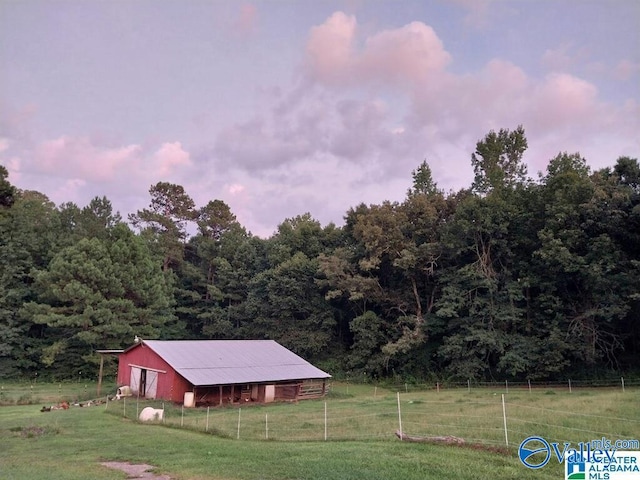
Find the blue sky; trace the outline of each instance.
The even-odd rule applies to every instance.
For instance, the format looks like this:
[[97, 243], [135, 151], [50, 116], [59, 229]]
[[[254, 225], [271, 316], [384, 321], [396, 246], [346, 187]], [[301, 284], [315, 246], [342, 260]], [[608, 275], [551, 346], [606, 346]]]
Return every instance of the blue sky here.
[[243, 225], [256, 235], [269, 236], [284, 219], [308, 212], [324, 225], [332, 221], [340, 225], [348, 209], [360, 203], [402, 200], [411, 182], [411, 171], [426, 159], [440, 187], [454, 190], [471, 185], [470, 157], [476, 142], [492, 129], [525, 127], [530, 147], [525, 157], [532, 178], [560, 151], [580, 152], [593, 169], [614, 165], [620, 155], [640, 157], [640, 2], [629, 0], [492, 1], [488, 0], [379, 1], [151, 1], [9, 0], [0, 3], [0, 163], [9, 169], [11, 182], [20, 188], [42, 191], [58, 204], [69, 200], [83, 207], [92, 197], [106, 195], [124, 216], [149, 204], [148, 188], [160, 180], [181, 184], [200, 206], [215, 198], [225, 200]]

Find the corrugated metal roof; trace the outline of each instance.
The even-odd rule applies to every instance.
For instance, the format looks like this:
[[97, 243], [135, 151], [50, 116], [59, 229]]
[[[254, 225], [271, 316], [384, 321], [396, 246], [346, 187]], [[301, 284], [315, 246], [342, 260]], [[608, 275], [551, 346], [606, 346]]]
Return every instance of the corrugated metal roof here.
[[175, 341], [146, 340], [142, 343], [152, 349], [183, 377], [195, 386], [216, 385], [324, 378], [330, 378], [329, 374], [317, 368], [273, 340], [179, 340]]

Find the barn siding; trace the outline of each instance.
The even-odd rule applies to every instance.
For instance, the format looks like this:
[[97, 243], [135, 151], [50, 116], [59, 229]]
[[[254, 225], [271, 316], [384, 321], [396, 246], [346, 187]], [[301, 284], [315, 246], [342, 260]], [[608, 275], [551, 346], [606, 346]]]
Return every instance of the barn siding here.
[[166, 373], [158, 373], [156, 398], [160, 398], [169, 399], [176, 402], [182, 402], [184, 397], [184, 392], [192, 390], [190, 384], [174, 371], [169, 364], [160, 357], [152, 350], [141, 343], [120, 355], [118, 373], [118, 385], [129, 385], [132, 365], [165, 371]]

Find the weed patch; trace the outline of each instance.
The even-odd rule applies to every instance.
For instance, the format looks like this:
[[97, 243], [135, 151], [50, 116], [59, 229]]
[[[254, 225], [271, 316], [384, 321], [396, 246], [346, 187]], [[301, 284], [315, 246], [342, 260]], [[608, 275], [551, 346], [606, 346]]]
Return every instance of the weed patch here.
[[54, 435], [59, 433], [59, 429], [48, 426], [38, 426], [32, 425], [27, 427], [19, 426], [9, 428], [9, 431], [13, 433], [17, 436], [24, 438], [36, 438], [41, 437], [47, 435]]

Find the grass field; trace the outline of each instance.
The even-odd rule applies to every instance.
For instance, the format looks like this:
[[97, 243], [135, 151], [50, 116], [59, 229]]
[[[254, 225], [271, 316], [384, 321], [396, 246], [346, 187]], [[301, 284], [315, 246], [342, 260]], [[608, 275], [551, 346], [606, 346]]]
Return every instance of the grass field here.
[[[510, 448], [497, 452], [486, 449], [400, 442], [393, 434], [399, 424], [396, 393], [368, 386], [335, 385], [326, 400], [241, 408], [210, 409], [208, 426], [206, 409], [185, 409], [167, 405], [166, 425], [141, 424], [131, 419], [146, 404], [131, 399], [90, 408], [74, 408], [41, 413], [39, 404], [21, 406], [11, 405], [0, 408], [0, 479], [123, 479], [126, 475], [100, 466], [99, 461], [128, 461], [155, 465], [158, 471], [180, 480], [227, 479], [403, 479], [562, 479], [562, 467], [555, 460], [537, 472], [526, 468], [517, 459], [517, 445], [529, 435], [540, 435], [551, 441], [586, 441], [604, 436], [611, 439], [636, 439], [640, 437], [640, 389], [628, 389], [625, 393], [609, 390], [581, 390], [570, 393], [557, 391], [511, 392], [506, 396]], [[455, 435], [487, 445], [504, 445], [501, 393], [479, 388], [470, 392], [463, 390], [400, 393], [403, 431], [417, 435]], [[37, 387], [39, 398], [55, 401], [59, 385]], [[5, 384], [5, 398], [14, 397], [14, 386]], [[327, 438], [325, 442], [325, 403], [327, 412]]]

